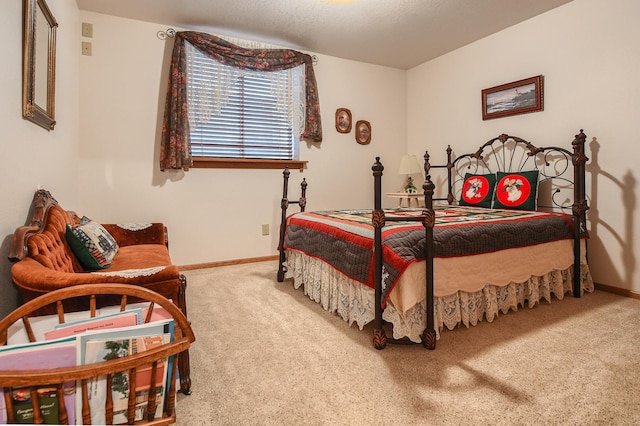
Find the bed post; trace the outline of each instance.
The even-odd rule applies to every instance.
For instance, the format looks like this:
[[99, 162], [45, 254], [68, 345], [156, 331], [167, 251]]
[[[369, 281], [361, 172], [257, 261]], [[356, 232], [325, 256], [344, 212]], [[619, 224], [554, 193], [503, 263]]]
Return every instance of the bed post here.
[[427, 150], [424, 156], [424, 162], [425, 180], [423, 184], [424, 198], [425, 204], [422, 212], [423, 220], [423, 225], [425, 229], [425, 242], [424, 251], [426, 274], [426, 307], [427, 323], [422, 335], [422, 343], [425, 348], [433, 350], [436, 346], [436, 342], [434, 303], [434, 273], [433, 269], [434, 253], [433, 229], [435, 225], [435, 212], [433, 208], [433, 198], [435, 186], [430, 177], [430, 170], [431, 166], [429, 162], [430, 157]]
[[306, 207], [306, 191], [307, 185], [306, 180], [304, 177], [301, 183], [301, 198], [297, 201], [288, 201], [288, 182], [290, 174], [288, 166], [285, 166], [283, 173], [283, 193], [281, 201], [281, 221], [279, 233], [279, 243], [278, 247], [279, 251], [279, 262], [277, 276], [277, 282], [283, 282], [286, 270], [283, 263], [286, 261], [286, 257], [284, 247], [284, 240], [286, 227], [287, 211], [288, 206], [290, 203], [295, 204], [299, 204], [300, 208], [300, 211], [304, 212]]
[[286, 258], [284, 250], [284, 239], [286, 223], [286, 214], [289, 202], [287, 198], [288, 192], [288, 183], [290, 172], [287, 165], [283, 172], [283, 193], [281, 201], [281, 222], [279, 232], [279, 260], [277, 276], [277, 282], [283, 282], [285, 273], [284, 264]]
[[585, 182], [585, 165], [588, 160], [584, 151], [584, 146], [586, 138], [582, 128], [572, 143], [573, 149], [572, 162], [574, 166], [574, 202], [572, 206], [572, 217], [574, 232], [574, 254], [573, 277], [573, 295], [577, 298], [581, 298], [581, 238], [587, 236], [586, 217], [586, 211], [589, 209], [586, 197]]
[[374, 182], [374, 209], [372, 213], [372, 224], [374, 228], [374, 268], [375, 314], [374, 323], [373, 344], [375, 348], [380, 350], [385, 348], [387, 343], [385, 332], [383, 328], [382, 313], [382, 242], [381, 231], [385, 224], [385, 215], [382, 206], [382, 197], [381, 180], [384, 168], [380, 161], [380, 157], [376, 157], [376, 160], [372, 167]]
[[448, 145], [446, 150], [447, 156], [447, 174], [448, 190], [447, 201], [449, 205], [452, 205], [454, 200], [453, 189], [452, 171], [453, 167], [452, 158], [452, 149], [450, 145]]

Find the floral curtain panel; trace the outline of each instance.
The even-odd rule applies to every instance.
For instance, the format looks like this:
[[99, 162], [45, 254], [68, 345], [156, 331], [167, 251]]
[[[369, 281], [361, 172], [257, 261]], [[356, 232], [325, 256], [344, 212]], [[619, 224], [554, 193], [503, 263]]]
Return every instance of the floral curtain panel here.
[[318, 142], [322, 141], [322, 132], [318, 94], [311, 56], [291, 49], [253, 49], [243, 48], [213, 35], [197, 32], [188, 31], [176, 33], [171, 63], [161, 140], [160, 165], [161, 170], [174, 169], [188, 170], [193, 164], [190, 147], [189, 125], [187, 109], [188, 101], [186, 85], [187, 66], [185, 40], [211, 58], [225, 64], [244, 69], [267, 71], [278, 71], [293, 68], [301, 65], [305, 65], [305, 86], [306, 98], [304, 130], [300, 136]]

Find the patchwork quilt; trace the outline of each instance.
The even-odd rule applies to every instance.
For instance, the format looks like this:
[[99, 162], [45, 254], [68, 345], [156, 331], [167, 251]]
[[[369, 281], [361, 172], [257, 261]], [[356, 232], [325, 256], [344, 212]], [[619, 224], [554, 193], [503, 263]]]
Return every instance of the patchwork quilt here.
[[[448, 205], [434, 207], [436, 218], [434, 230], [434, 243], [435, 257], [469, 256], [513, 248], [520, 248], [565, 239], [573, 239], [573, 228], [570, 216], [565, 214], [531, 211], [507, 210]], [[372, 210], [337, 210], [327, 211], [294, 213], [287, 218], [284, 245], [285, 250], [297, 250], [327, 263], [351, 279], [373, 288], [374, 268], [373, 254], [374, 230], [372, 223]], [[382, 295], [384, 304], [401, 275], [411, 263], [424, 259], [425, 231], [421, 221], [388, 222], [382, 230], [383, 256], [383, 284]], [[385, 216], [414, 217], [421, 215], [421, 209], [385, 209]]]

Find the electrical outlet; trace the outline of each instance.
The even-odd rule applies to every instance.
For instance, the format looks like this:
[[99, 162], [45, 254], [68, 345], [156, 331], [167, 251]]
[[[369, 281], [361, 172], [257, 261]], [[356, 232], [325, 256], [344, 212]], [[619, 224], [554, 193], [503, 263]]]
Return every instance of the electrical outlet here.
[[92, 44], [89, 42], [82, 42], [82, 55], [91, 56], [92, 54]]
[[91, 23], [87, 23], [83, 22], [82, 25], [82, 36], [85, 37], [92, 38], [93, 36], [93, 26]]
[[262, 235], [264, 236], [269, 235], [269, 224], [262, 224]]

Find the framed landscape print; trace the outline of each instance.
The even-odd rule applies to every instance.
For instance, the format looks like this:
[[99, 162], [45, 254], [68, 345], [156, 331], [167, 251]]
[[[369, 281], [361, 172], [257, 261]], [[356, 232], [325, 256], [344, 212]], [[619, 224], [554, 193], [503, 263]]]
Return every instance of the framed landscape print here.
[[482, 116], [483, 120], [539, 111], [543, 111], [543, 75], [537, 76], [505, 84], [482, 90]]

